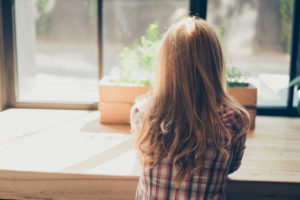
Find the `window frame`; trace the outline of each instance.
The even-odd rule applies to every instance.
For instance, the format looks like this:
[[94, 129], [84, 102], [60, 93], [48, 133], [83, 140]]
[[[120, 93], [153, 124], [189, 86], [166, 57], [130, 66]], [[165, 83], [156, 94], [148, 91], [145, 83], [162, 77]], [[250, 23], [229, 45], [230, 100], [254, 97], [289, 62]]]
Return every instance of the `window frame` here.
[[11, 25], [12, 18], [11, 1], [9, 1], [1, 0], [1, 8], [0, 6], [1, 14], [1, 27], [2, 31], [1, 44], [1, 49], [3, 49], [2, 53], [1, 54], [1, 80], [1, 95], [2, 103], [1, 108], [4, 109], [9, 107], [13, 104], [14, 94], [15, 96], [14, 89], [14, 65], [13, 48], [12, 39], [11, 41], [12, 35], [12, 23]]
[[[4, 109], [4, 105], [6, 105], [5, 99], [6, 101], [5, 95], [5, 90], [4, 92], [5, 85], [4, 87], [5, 82], [4, 77], [5, 79], [4, 72], [4, 68], [3, 70], [4, 65], [3, 60], [3, 42], [2, 19], [2, 9], [1, 5], [0, 6], [0, 111]], [[0, 0], [0, 4], [3, 4], [2, 3], [1, 0]]]
[[[6, 84], [0, 88], [4, 91], [3, 97], [5, 98], [2, 110], [8, 108], [18, 108], [57, 109], [87, 110], [97, 110], [97, 102], [92, 103], [88, 103], [56, 102], [32, 101], [18, 101], [17, 98], [18, 87], [17, 64], [17, 55], [15, 41], [15, 25], [14, 12], [15, 0], [0, 0], [0, 8], [2, 12], [3, 34], [3, 46], [4, 52], [2, 57], [5, 63], [1, 67], [2, 71], [4, 71], [4, 77], [9, 77], [4, 80]], [[98, 80], [102, 77], [102, 39], [102, 30], [101, 32], [102, 24], [102, 20], [100, 12], [98, 12], [98, 39], [97, 43], [98, 49], [98, 57], [99, 61], [98, 68]], [[98, 11], [101, 11], [102, 11], [102, 4], [100, 4], [101, 0], [98, 0]]]
[[[0, 90], [1, 94], [0, 105], [0, 110], [13, 107], [18, 108], [38, 108], [61, 109], [76, 109], [93, 110], [97, 109], [97, 102], [91, 104], [69, 103], [64, 103], [24, 101], [17, 101], [17, 72], [15, 37], [14, 24], [14, 0], [0, 0], [0, 45]], [[297, 67], [297, 61], [299, 53], [299, 25], [300, 11], [300, 1], [294, 0], [294, 10], [292, 28], [292, 41], [291, 50], [290, 71], [289, 76], [291, 81], [296, 75], [297, 71], [300, 72], [300, 63]], [[298, 116], [296, 109], [293, 105], [294, 91], [294, 87], [290, 87], [288, 91], [287, 106], [282, 107], [270, 106], [257, 106], [257, 114], [260, 115], [287, 116]], [[102, 21], [103, 0], [97, 0], [98, 6], [98, 64], [98, 77], [100, 81], [103, 74], [103, 56], [102, 33], [103, 24]], [[207, 4], [208, 0], [189, 0], [190, 15], [199, 17], [205, 20], [207, 15]]]

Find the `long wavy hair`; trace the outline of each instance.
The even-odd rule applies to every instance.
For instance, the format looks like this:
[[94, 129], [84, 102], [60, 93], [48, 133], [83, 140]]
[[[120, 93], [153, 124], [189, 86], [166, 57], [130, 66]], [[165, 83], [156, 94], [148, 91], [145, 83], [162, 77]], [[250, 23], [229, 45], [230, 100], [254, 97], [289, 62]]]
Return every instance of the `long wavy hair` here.
[[[224, 60], [220, 43], [216, 34], [212, 28], [204, 21], [193, 17], [189, 17], [171, 26], [164, 36], [160, 50], [158, 60], [156, 81], [153, 87], [153, 91], [141, 130], [136, 139], [136, 147], [143, 164], [151, 169], [158, 165], [162, 159], [167, 158], [177, 169], [177, 173], [175, 177], [175, 181], [180, 184], [189, 170], [193, 173], [201, 169], [203, 165], [203, 154], [207, 147], [207, 141], [210, 137], [216, 147], [225, 157], [227, 161], [230, 156], [225, 146], [231, 143], [231, 135], [225, 127], [220, 114], [220, 105], [225, 105], [233, 109], [239, 117], [242, 129], [240, 133], [245, 133], [248, 128], [249, 115], [245, 109], [238, 103], [228, 96], [226, 86]], [[221, 134], [227, 138], [227, 144], [221, 144]]]

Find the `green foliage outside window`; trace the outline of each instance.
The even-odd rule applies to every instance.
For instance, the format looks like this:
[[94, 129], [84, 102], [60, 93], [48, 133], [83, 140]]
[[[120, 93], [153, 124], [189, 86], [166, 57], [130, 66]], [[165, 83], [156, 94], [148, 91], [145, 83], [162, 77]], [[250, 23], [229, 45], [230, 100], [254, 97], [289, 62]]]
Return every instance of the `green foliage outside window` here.
[[[126, 47], [120, 54], [118, 58], [118, 63], [117, 67], [113, 69], [112, 74], [117, 77], [115, 81], [119, 83], [127, 83], [147, 86], [152, 85], [154, 78], [154, 74], [158, 52], [160, 45], [162, 37], [159, 32], [158, 23], [152, 23], [148, 28], [145, 35], [136, 40], [130, 47]], [[249, 77], [244, 73], [243, 73], [238, 69], [233, 66], [227, 68], [226, 74], [227, 82], [228, 87], [246, 87], [250, 84], [245, 80]], [[220, 35], [220, 40], [222, 41], [226, 32], [225, 28], [221, 28]], [[230, 61], [227, 60], [226, 64], [229, 65]]]
[[118, 58], [118, 64], [117, 69], [113, 70], [112, 74], [117, 74], [118, 79], [116, 80], [117, 82], [130, 83], [141, 85], [152, 85], [154, 77], [154, 73], [155, 69], [158, 52], [162, 36], [159, 34], [158, 23], [152, 23], [148, 28], [145, 35], [142, 36], [137, 40], [129, 47], [124, 48], [124, 49], [120, 54]]
[[291, 24], [293, 13], [293, 6], [294, 0], [280, 0], [279, 3], [280, 3], [279, 7], [280, 17], [281, 33], [280, 37], [281, 41], [285, 44], [286, 52], [289, 53], [290, 53], [291, 43], [291, 31], [292, 27]]
[[40, 16], [38, 20], [39, 26], [39, 30], [41, 33], [45, 33], [48, 30], [49, 26], [49, 14], [47, 14], [45, 10], [48, 2], [48, 0], [38, 0], [37, 3], [37, 8], [40, 14]]

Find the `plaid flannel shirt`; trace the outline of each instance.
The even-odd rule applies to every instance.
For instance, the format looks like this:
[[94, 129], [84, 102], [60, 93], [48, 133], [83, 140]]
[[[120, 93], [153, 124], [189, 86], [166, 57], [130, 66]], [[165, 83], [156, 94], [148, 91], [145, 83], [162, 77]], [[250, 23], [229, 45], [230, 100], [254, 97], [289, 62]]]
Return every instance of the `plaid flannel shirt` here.
[[[232, 142], [227, 149], [230, 154], [229, 162], [225, 162], [224, 155], [220, 153], [213, 144], [212, 140], [208, 137], [207, 144], [207, 148], [204, 153], [204, 167], [197, 173], [191, 174], [187, 174], [180, 186], [181, 187], [176, 188], [176, 183], [173, 181], [176, 174], [176, 168], [164, 158], [154, 169], [149, 169], [144, 166], [142, 168], [135, 198], [137, 200], [169, 200], [188, 200], [192, 199], [203, 200], [201, 199], [208, 200], [225, 199], [225, 190], [227, 182], [227, 176], [239, 168], [244, 151], [247, 134], [244, 134], [239, 137], [235, 137], [239, 134], [240, 126], [239, 119], [234, 111], [230, 108], [225, 106], [221, 106], [221, 114], [223, 118], [223, 121], [228, 130], [232, 135]], [[146, 108], [146, 101], [142, 101], [134, 105], [131, 111], [131, 126], [133, 134], [138, 134], [142, 125], [143, 116]], [[225, 137], [222, 137], [221, 143], [225, 144], [226, 140]]]

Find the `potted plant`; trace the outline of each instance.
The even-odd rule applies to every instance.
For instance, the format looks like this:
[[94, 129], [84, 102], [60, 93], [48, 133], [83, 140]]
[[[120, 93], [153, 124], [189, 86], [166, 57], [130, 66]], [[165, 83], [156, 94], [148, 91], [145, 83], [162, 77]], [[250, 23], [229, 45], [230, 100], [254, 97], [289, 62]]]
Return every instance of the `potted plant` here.
[[[129, 123], [130, 110], [137, 97], [146, 93], [150, 88], [153, 81], [154, 69], [160, 43], [161, 39], [158, 29], [158, 23], [153, 23], [148, 28], [145, 36], [143, 36], [133, 43], [133, 45], [128, 48], [124, 48], [124, 49], [119, 56], [118, 61], [118, 66], [111, 72], [116, 76], [107, 76], [102, 79], [99, 84], [100, 98], [98, 108], [101, 114], [100, 121], [102, 123]], [[227, 70], [227, 75], [228, 93], [246, 108], [250, 114], [251, 122], [251, 128], [254, 129], [255, 125], [257, 91], [257, 90], [246, 82], [246, 76], [240, 72], [237, 68], [233, 67], [229, 70]], [[225, 30], [223, 30], [224, 35]]]
[[[300, 100], [300, 75], [296, 77], [291, 81], [289, 86], [291, 87], [292, 86], [297, 86], [298, 96]], [[297, 111], [300, 116], [300, 101], [299, 99], [297, 106]]]
[[158, 28], [158, 23], [152, 23], [148, 28], [145, 35], [136, 40], [130, 47], [126, 47], [120, 54], [118, 58], [118, 64], [112, 71], [113, 76], [106, 76], [101, 79], [99, 84], [100, 100], [98, 104], [98, 108], [101, 114], [100, 121], [102, 123], [128, 123], [130, 110], [137, 97], [146, 93], [151, 87], [154, 77], [155, 64], [161, 39]]
[[250, 128], [253, 129], [255, 128], [255, 122], [257, 106], [257, 88], [256, 88], [247, 81], [247, 75], [243, 74], [241, 71], [234, 67], [227, 69], [226, 77], [227, 81], [228, 93], [231, 96], [242, 105], [245, 107], [248, 112], [250, 116]]

